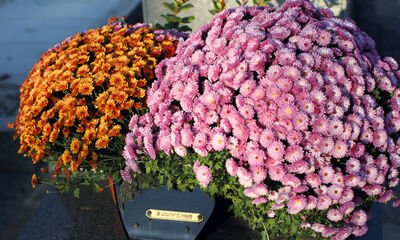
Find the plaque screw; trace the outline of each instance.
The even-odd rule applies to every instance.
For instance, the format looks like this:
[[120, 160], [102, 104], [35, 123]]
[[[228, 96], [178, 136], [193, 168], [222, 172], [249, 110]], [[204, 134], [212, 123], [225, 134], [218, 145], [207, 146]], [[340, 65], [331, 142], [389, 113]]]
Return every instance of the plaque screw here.
[[199, 214], [201, 215], [198, 215], [198, 220], [201, 221], [203, 220], [203, 215]]
[[150, 217], [151, 217], [152, 213], [149, 209], [146, 213], [147, 216]]
[[190, 228], [189, 227], [185, 227], [185, 232], [189, 232], [190, 230]]
[[139, 224], [137, 223], [135, 223], [134, 226], [135, 229], [138, 229], [139, 228]]

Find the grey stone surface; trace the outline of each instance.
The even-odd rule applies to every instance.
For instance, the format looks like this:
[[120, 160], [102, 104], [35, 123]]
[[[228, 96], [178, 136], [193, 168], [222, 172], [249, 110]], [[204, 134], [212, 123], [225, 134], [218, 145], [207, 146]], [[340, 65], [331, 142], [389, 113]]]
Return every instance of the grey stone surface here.
[[34, 166], [33, 168], [32, 160], [27, 158], [22, 155], [17, 153], [19, 146], [19, 141], [13, 139], [14, 132], [10, 131], [0, 131], [0, 171], [9, 172], [33, 172]]
[[15, 116], [17, 112], [19, 106], [19, 102], [18, 98], [19, 94], [19, 85], [11, 83], [4, 83], [0, 82], [0, 90], [1, 88], [0, 95], [0, 117], [3, 116]]
[[34, 211], [41, 203], [41, 201], [48, 187], [44, 185], [40, 185], [36, 189], [32, 189], [30, 182], [32, 173], [10, 172], [6, 172], [0, 171], [0, 239], [8, 240], [9, 239], [16, 239], [20, 231], [25, 228], [25, 224], [31, 217]]
[[31, 218], [17, 239], [20, 240], [45, 239], [52, 240], [63, 239], [67, 239], [68, 235], [67, 229], [72, 227], [73, 223], [72, 216], [68, 212], [64, 206], [60, 198], [59, 194], [49, 194], [42, 200], [40, 205]]

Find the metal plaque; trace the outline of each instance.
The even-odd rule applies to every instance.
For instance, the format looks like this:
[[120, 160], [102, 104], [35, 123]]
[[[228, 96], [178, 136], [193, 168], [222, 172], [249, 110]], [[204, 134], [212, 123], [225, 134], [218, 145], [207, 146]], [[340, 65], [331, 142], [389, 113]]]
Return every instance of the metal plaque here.
[[190, 212], [174, 211], [167, 210], [153, 209], [149, 209], [146, 211], [146, 215], [149, 219], [153, 219], [168, 220], [175, 221], [194, 222], [199, 223], [204, 220], [204, 216], [200, 213], [194, 213]]

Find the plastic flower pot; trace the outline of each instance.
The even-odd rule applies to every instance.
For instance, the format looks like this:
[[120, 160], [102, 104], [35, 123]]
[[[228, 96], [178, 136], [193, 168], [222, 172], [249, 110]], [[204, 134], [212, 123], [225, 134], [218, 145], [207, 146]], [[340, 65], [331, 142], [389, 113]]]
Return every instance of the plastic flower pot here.
[[168, 190], [166, 186], [156, 190], [149, 188], [141, 188], [139, 193], [134, 196], [134, 199], [126, 201], [121, 205], [119, 196], [120, 190], [120, 185], [111, 183], [113, 181], [109, 178], [114, 201], [119, 208], [119, 210], [122, 222], [129, 238], [134, 239], [155, 239], [186, 240], [195, 239], [205, 226], [211, 215], [215, 206], [215, 202], [206, 195], [198, 187], [191, 191], [184, 192], [173, 189]]

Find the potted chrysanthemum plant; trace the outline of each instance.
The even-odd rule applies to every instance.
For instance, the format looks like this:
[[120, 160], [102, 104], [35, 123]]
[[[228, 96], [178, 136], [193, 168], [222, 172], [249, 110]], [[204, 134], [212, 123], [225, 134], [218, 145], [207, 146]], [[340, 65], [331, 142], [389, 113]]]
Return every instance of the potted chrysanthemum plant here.
[[[364, 235], [367, 231], [368, 210], [373, 202], [385, 203], [394, 198], [393, 189], [399, 182], [398, 168], [400, 164], [399, 148], [400, 108], [399, 70], [396, 61], [390, 57], [381, 58], [376, 51], [374, 41], [351, 20], [337, 18], [328, 9], [317, 9], [307, 0], [288, 0], [278, 10], [271, 7], [242, 7], [226, 10], [216, 15], [210, 23], [205, 25], [178, 44], [176, 56], [162, 61], [155, 70], [157, 78], [148, 89], [147, 106], [149, 111], [142, 116], [134, 115], [130, 122], [123, 155], [126, 160], [126, 167], [120, 174], [127, 183], [139, 178], [143, 186], [164, 185], [184, 191], [198, 187], [211, 196], [222, 196], [232, 201], [232, 209], [236, 216], [246, 219], [253, 228], [262, 231], [265, 238], [313, 239], [318, 238], [344, 239]], [[400, 200], [396, 200], [393, 205], [398, 207]]]
[[33, 163], [43, 162], [41, 170], [49, 175], [38, 176], [34, 173], [31, 180], [34, 188], [39, 182], [54, 185], [60, 192], [73, 191], [78, 198], [80, 185], [90, 185], [96, 191], [102, 192], [104, 185], [100, 182], [106, 175], [117, 181], [121, 179], [119, 172], [125, 164], [121, 155], [130, 118], [143, 112], [146, 96], [146, 88], [155, 79], [154, 70], [159, 61], [174, 56], [178, 38], [186, 36], [176, 31], [162, 31], [151, 28], [144, 24], [129, 25], [117, 18], [111, 18], [107, 25], [76, 34], [48, 50], [35, 65], [20, 88], [20, 107], [15, 123], [8, 125], [16, 130], [14, 138], [19, 138], [20, 144], [19, 152], [27, 155], [32, 158]]

